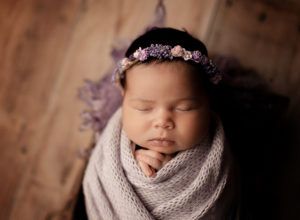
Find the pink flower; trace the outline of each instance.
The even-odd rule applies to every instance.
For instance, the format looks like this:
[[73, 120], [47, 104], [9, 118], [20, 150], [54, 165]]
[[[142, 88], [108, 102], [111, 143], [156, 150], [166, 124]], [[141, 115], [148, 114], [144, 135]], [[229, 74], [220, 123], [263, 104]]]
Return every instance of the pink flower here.
[[141, 61], [145, 61], [148, 57], [147, 52], [144, 50], [142, 50], [140, 54], [139, 59]]
[[179, 45], [176, 46], [171, 49], [171, 54], [175, 57], [179, 57], [183, 55], [184, 53], [183, 48]]
[[139, 49], [134, 52], [133, 57], [140, 61], [145, 61], [148, 57], [148, 55], [145, 49], [141, 49], [141, 46]]
[[123, 58], [120, 63], [122, 68], [126, 68], [125, 69], [130, 66], [131, 63], [128, 58]]
[[134, 58], [139, 59], [140, 55], [142, 51], [141, 47], [139, 47], [139, 49], [134, 52], [133, 55]]

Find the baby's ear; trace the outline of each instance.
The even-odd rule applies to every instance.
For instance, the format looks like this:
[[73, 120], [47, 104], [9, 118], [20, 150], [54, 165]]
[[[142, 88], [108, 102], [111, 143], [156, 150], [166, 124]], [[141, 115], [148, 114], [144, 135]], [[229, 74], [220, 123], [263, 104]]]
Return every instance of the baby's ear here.
[[123, 98], [125, 94], [125, 89], [120, 85], [118, 86], [120, 91], [120, 92], [122, 96]]
[[124, 86], [122, 86], [118, 83], [115, 84], [115, 85], [118, 89], [120, 92], [122, 97], [124, 97], [125, 91], [123, 87]]

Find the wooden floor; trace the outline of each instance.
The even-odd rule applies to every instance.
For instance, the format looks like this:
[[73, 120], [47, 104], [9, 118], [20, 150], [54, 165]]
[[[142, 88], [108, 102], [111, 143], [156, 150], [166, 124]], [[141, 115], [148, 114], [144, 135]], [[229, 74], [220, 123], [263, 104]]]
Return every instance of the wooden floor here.
[[[153, 14], [157, 1], [114, 0], [110, 1], [90, 0], [0, 0], [0, 144], [1, 149], [0, 160], [0, 219], [30, 220], [35, 219], [71, 219], [71, 214], [87, 159], [81, 156], [80, 152], [89, 147], [93, 137], [91, 132], [81, 133], [79, 129], [81, 120], [79, 114], [84, 105], [77, 99], [77, 89], [81, 86], [85, 78], [98, 80], [113, 64], [109, 54], [111, 46], [118, 44], [122, 40], [130, 40], [140, 33], [153, 19]], [[206, 42], [211, 52], [238, 57], [244, 65], [258, 69], [276, 90], [291, 97], [293, 105], [290, 112], [298, 116], [300, 93], [299, 87], [300, 83], [300, 26], [299, 5], [292, 1], [287, 1], [290, 7], [280, 7], [280, 4], [270, 5], [261, 1], [189, 0], [183, 2], [179, 0], [166, 0], [168, 26], [186, 29]]]

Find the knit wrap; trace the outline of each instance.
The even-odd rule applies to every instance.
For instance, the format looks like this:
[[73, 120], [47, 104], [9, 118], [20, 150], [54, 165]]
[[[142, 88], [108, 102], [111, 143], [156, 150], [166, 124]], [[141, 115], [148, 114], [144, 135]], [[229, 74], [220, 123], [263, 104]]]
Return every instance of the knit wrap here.
[[204, 138], [201, 143], [187, 150], [180, 152], [160, 169], [156, 173], [155, 177], [147, 177], [142, 171], [134, 157], [131, 143], [126, 134], [122, 129], [121, 118], [121, 108], [112, 117], [109, 122], [98, 141], [89, 161], [84, 177], [83, 184], [87, 212], [89, 219], [118, 220], [127, 220], [182, 219], [186, 220], [193, 219], [224, 219], [225, 209], [218, 205], [227, 182], [229, 169], [224, 148], [224, 133], [221, 121], [217, 121], [213, 137]]

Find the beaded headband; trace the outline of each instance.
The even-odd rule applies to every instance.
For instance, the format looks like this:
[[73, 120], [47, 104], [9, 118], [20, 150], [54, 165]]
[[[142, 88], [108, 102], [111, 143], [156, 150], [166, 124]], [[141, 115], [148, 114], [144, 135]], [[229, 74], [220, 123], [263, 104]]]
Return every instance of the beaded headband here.
[[118, 62], [117, 67], [114, 73], [113, 78], [113, 82], [119, 83], [120, 79], [124, 78], [126, 69], [127, 70], [135, 64], [139, 62], [143, 62], [147, 60], [147, 59], [151, 57], [159, 59], [167, 59], [172, 60], [175, 58], [183, 58], [183, 60], [187, 61], [189, 60], [201, 64], [204, 71], [207, 75], [209, 79], [213, 84], [217, 84], [222, 78], [222, 73], [218, 70], [217, 66], [213, 62], [213, 61], [199, 51], [198, 50], [194, 51], [189, 51], [179, 45], [173, 47], [169, 45], [155, 44], [151, 44], [151, 46], [143, 49], [141, 47], [138, 49], [131, 55], [122, 59]]

